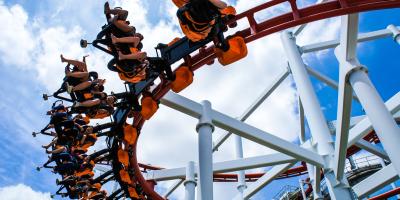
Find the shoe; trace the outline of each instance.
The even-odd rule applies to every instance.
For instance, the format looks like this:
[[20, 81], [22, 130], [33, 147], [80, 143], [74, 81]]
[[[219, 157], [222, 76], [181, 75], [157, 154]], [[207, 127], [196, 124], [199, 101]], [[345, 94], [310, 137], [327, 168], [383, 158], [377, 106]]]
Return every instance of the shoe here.
[[80, 103], [76, 101], [75, 101], [72, 106], [74, 108], [76, 108], [80, 106]]
[[68, 93], [71, 94], [74, 87], [68, 84], [68, 82], [66, 82], [66, 88]]
[[104, 5], [104, 14], [106, 15], [110, 13], [110, 7], [108, 2], [107, 1]]

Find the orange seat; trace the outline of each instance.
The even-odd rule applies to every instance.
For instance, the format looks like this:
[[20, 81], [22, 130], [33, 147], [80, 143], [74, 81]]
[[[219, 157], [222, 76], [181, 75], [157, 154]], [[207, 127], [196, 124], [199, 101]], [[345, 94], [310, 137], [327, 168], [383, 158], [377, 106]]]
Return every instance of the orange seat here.
[[223, 65], [225, 66], [235, 62], [247, 56], [248, 50], [247, 51], [247, 46], [243, 38], [239, 36], [235, 36], [235, 37], [230, 38], [227, 40], [229, 44], [229, 50], [225, 52], [218, 48], [215, 48], [215, 52], [218, 57], [218, 61]]
[[137, 83], [145, 79], [146, 77], [146, 70], [144, 69], [141, 71], [135, 76], [131, 78], [127, 77], [124, 73], [118, 73], [119, 76], [121, 80], [132, 83]]
[[124, 165], [126, 167], [130, 166], [129, 165], [129, 156], [128, 152], [125, 151], [121, 149], [119, 149], [118, 152], [118, 161]]
[[186, 66], [182, 66], [178, 68], [175, 73], [176, 77], [176, 79], [172, 82], [171, 87], [171, 88], [174, 92], [178, 93], [190, 85], [193, 81], [193, 77], [194, 75], [190, 68]]
[[182, 31], [186, 37], [190, 40], [194, 42], [200, 41], [206, 39], [212, 30], [212, 29], [215, 24], [215, 20], [209, 21], [211, 22], [201, 23], [197, 22], [194, 20], [192, 18], [189, 14], [188, 12], [184, 12], [184, 17], [188, 20], [189, 20], [192, 26], [195, 30], [192, 30], [189, 25], [185, 24], [182, 23], [181, 20], [179, 20]]
[[137, 129], [131, 125], [128, 124], [124, 126], [124, 140], [130, 145], [134, 145], [137, 139], [137, 134], [138, 136]]
[[177, 37], [175, 38], [169, 43], [168, 42], [168, 46], [172, 46], [172, 45], [181, 39], [182, 38]]
[[141, 111], [141, 115], [142, 115], [144, 119], [149, 120], [155, 113], [158, 109], [158, 105], [156, 101], [150, 96], [145, 96], [147, 97], [143, 97], [141, 101], [142, 110]]
[[75, 176], [80, 177], [92, 177], [94, 176], [94, 172], [92, 170], [88, 169], [85, 170], [81, 172], [76, 173]]
[[[146, 77], [146, 68], [148, 67], [144, 67], [139, 71], [137, 72], [135, 76], [132, 76], [132, 77], [124, 73], [118, 73], [119, 76], [121, 80], [132, 83], [137, 83], [145, 79]], [[132, 54], [141, 52], [139, 50], [139, 49], [132, 47], [131, 46], [130, 51]], [[116, 67], [121, 71], [125, 71], [121, 69], [120, 66], [117, 65]], [[140, 66], [142, 66], [141, 64]]]
[[132, 183], [129, 173], [123, 169], [119, 171], [119, 173], [122, 181], [128, 184], [131, 184]]
[[138, 199], [139, 198], [139, 194], [138, 196], [136, 189], [132, 187], [130, 187], [128, 188], [129, 194], [129, 195], [131, 198], [135, 198]]
[[107, 117], [111, 115], [104, 112], [96, 112], [95, 114], [91, 115], [86, 115], [91, 119], [102, 119]]

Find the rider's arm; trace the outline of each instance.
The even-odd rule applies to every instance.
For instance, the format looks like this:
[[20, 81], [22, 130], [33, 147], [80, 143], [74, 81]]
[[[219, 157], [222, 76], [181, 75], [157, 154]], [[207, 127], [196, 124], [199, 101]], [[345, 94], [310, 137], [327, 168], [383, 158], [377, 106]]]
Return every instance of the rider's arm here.
[[223, 9], [227, 7], [227, 4], [224, 2], [220, 0], [208, 0], [217, 7], [221, 9]]
[[51, 142], [47, 145], [43, 145], [42, 147], [46, 149], [47, 149], [56, 143], [58, 139], [56, 136], [52, 141], [53, 142]]
[[[89, 55], [85, 55], [84, 57], [83, 55], [83, 61], [86, 65], [86, 57], [90, 56]], [[84, 71], [86, 71], [87, 73], [88, 69], [87, 71], [87, 67], [88, 66], [84, 65]]]
[[80, 145], [83, 145], [86, 139], [87, 135], [86, 133], [85, 133], [82, 138], [80, 142]]
[[60, 153], [66, 150], [66, 148], [64, 147], [62, 147], [55, 150], [51, 151], [46, 150], [46, 153], [51, 154], [55, 154]]

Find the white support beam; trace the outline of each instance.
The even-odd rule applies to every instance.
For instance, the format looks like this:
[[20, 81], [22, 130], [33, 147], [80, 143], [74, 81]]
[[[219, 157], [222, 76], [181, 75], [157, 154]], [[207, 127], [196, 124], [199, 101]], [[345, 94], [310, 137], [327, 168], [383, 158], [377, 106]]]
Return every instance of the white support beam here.
[[392, 32], [394, 41], [396, 41], [399, 45], [400, 43], [400, 32], [399, 28], [391, 24], [392, 25], [390, 25], [386, 28]]
[[362, 139], [355, 144], [355, 145], [360, 148], [365, 150], [377, 156], [386, 160], [390, 160], [389, 157], [386, 152], [382, 149]]
[[183, 179], [179, 179], [181, 180], [177, 180], [172, 186], [170, 186], [166, 193], [162, 196], [166, 199], [168, 199], [168, 197], [181, 185], [185, 180]]
[[[267, 172], [260, 178], [257, 181], [250, 185], [249, 186], [244, 192], [243, 196], [245, 200], [247, 200], [255, 194], [281, 174], [288, 170], [290, 168], [296, 163], [294, 161], [293, 163], [289, 163], [275, 166]], [[235, 198], [235, 200], [240, 199], [240, 197], [238, 194]]]
[[349, 80], [356, 94], [359, 98], [360, 102], [373, 126], [375, 131], [381, 142], [390, 159], [398, 173], [400, 176], [400, 159], [398, 159], [398, 154], [400, 151], [400, 136], [399, 138], [400, 129], [393, 117], [385, 105], [382, 99], [366, 73], [362, 71], [354, 71], [350, 76]]
[[300, 96], [298, 99], [299, 114], [300, 128], [299, 139], [301, 144], [302, 144], [306, 141], [305, 134], [305, 122], [304, 109], [302, 104], [301, 101]]
[[[296, 159], [287, 155], [279, 153], [272, 154], [263, 156], [259, 156], [248, 158], [239, 159], [228, 161], [214, 163], [213, 166], [214, 173], [223, 173], [242, 170], [251, 169], [276, 165], [292, 162], [296, 162]], [[181, 179], [185, 178], [186, 170], [185, 166], [179, 168], [167, 169], [148, 171], [146, 178], [148, 180], [163, 181], [177, 179]], [[198, 174], [198, 167], [195, 167], [195, 173]]]
[[306, 70], [306, 67], [300, 53], [294, 37], [290, 32], [285, 31], [281, 33], [281, 38], [285, 52], [286, 52], [293, 78], [296, 84], [297, 90], [301, 99], [304, 110], [313, 140], [316, 145], [317, 152], [321, 155], [331, 155], [334, 151], [332, 138], [331, 138], [329, 129], [322, 111], [321, 108], [320, 103], [315, 92]]
[[[318, 169], [314, 166], [308, 163], [306, 163], [307, 169], [308, 175], [309, 173], [310, 183], [313, 190], [313, 194], [314, 200], [321, 199], [323, 199], [323, 197], [320, 191], [320, 190], [321, 173], [320, 172], [321, 168], [318, 168]], [[302, 146], [309, 149], [312, 149], [312, 142], [311, 140], [307, 140]], [[317, 172], [318, 170], [318, 174]]]
[[[290, 72], [287, 68], [284, 71], [280, 73], [277, 77], [272, 83], [272, 84], [268, 86], [256, 100], [253, 104], [249, 106], [243, 114], [239, 118], [239, 120], [243, 122], [246, 121], [249, 116], [254, 113], [254, 112], [278, 87], [285, 79], [289, 76]], [[218, 139], [213, 148], [213, 151], [217, 151], [220, 146], [226, 141], [232, 133], [231, 132], [227, 132], [218, 138]]]
[[350, 126], [352, 95], [352, 88], [348, 79], [350, 74], [353, 70], [357, 70], [360, 65], [356, 57], [357, 42], [358, 24], [359, 14], [354, 14], [346, 15], [341, 17], [342, 28], [341, 31], [341, 45], [336, 49], [335, 53], [340, 62], [339, 76], [338, 107], [337, 112], [336, 135], [334, 168], [337, 180], [340, 181], [344, 178], [344, 172], [347, 149], [348, 135]]
[[[307, 72], [306, 67], [300, 53], [294, 37], [290, 32], [284, 31], [281, 34], [281, 38], [291, 69], [292, 75], [297, 87], [297, 90], [302, 100], [303, 106], [314, 144], [312, 144], [320, 155], [325, 156], [326, 161], [330, 161], [334, 152], [333, 142], [330, 133], [325, 117], [321, 109], [321, 107]], [[336, 187], [332, 187], [334, 179], [327, 179], [327, 183], [330, 193], [331, 199], [338, 199], [335, 197], [346, 197], [351, 198], [351, 191], [343, 185]], [[330, 170], [330, 166], [323, 166], [324, 172], [327, 176], [329, 176], [334, 173]]]
[[[316, 78], [321, 81], [325, 83], [332, 88], [337, 90], [338, 88], [338, 83], [332, 79], [325, 75], [313, 69], [309, 66], [306, 67], [308, 73]], [[354, 95], [351, 97], [356, 101], [358, 101], [358, 98]]]
[[308, 73], [316, 78], [321, 81], [325, 83], [332, 88], [337, 89], [338, 89], [338, 83], [332, 79], [325, 75], [315, 70], [309, 66], [306, 66], [306, 69]]
[[311, 186], [313, 190], [313, 196], [315, 200], [318, 199], [323, 199], [323, 197], [321, 193], [320, 182], [321, 184], [321, 168], [318, 168], [312, 165], [308, 164], [306, 164], [309, 175]]
[[364, 198], [368, 195], [397, 180], [399, 177], [393, 165], [391, 164], [390, 164], [367, 178], [354, 186], [353, 185], [353, 190], [357, 195], [360, 199]]
[[[374, 130], [373, 129], [372, 125], [368, 117], [365, 117], [365, 118], [352, 128], [350, 130], [349, 134], [348, 147], [354, 145], [369, 133]], [[397, 113], [400, 109], [400, 92], [398, 92], [398, 93], [389, 99], [385, 104], [388, 110], [393, 114]]]
[[[314, 44], [306, 45], [300, 48], [302, 53], [307, 53], [325, 50], [337, 47], [340, 43], [340, 41], [338, 40], [329, 40], [331, 41], [322, 42]], [[378, 39], [392, 36], [393, 34], [390, 30], [386, 29], [365, 33], [362, 33], [358, 35], [358, 42], [363, 42], [370, 41]]]
[[306, 194], [304, 188], [304, 184], [303, 180], [299, 179], [299, 185], [301, 192], [303, 200], [306, 200], [307, 199]]
[[198, 123], [196, 127], [196, 131], [198, 132], [198, 160], [199, 166], [198, 173], [198, 177], [200, 192], [200, 199], [204, 199], [213, 200], [213, 169], [212, 134], [214, 130], [214, 126], [212, 122], [211, 111], [212, 110], [210, 101], [202, 101], [202, 109], [201, 116]]
[[195, 165], [193, 161], [190, 161], [187, 166], [186, 169], [186, 180], [184, 181], [185, 191], [185, 200], [195, 200], [195, 188], [197, 184], [195, 178], [195, 174], [194, 169], [195, 171]]
[[323, 195], [321, 193], [321, 169], [320, 167], [312, 166], [314, 172], [312, 176], [313, 176], [312, 186], [315, 191], [313, 191], [315, 197], [313, 198], [316, 199], [323, 199]]
[[[236, 135], [234, 137], [235, 141], [235, 145], [236, 159], [243, 159], [243, 148], [242, 139], [240, 136]], [[239, 192], [239, 193], [243, 194], [244, 189], [248, 188], [247, 187], [245, 179], [245, 171], [243, 170], [237, 172], [238, 179], [238, 183], [237, 188]]]
[[[297, 145], [254, 127], [214, 110], [211, 110], [211, 115], [212, 121], [214, 125], [225, 130], [236, 134], [242, 137], [275, 150], [296, 158], [296, 159], [310, 163], [314, 165], [321, 166], [325, 165], [323, 158], [319, 155], [311, 151], [298, 146]], [[161, 101], [161, 103], [167, 106], [193, 117], [198, 118], [200, 117], [201, 109], [202, 109], [201, 105], [193, 101], [175, 93], [169, 92]]]
[[[373, 128], [371, 123], [368, 117], [365, 117], [365, 118], [352, 128], [350, 130], [349, 134], [348, 147], [349, 147], [355, 144], [365, 136], [372, 131], [373, 131]], [[390, 112], [393, 115], [399, 111], [400, 111], [400, 92], [398, 92], [398, 93], [389, 99], [385, 104], [387, 108]]]

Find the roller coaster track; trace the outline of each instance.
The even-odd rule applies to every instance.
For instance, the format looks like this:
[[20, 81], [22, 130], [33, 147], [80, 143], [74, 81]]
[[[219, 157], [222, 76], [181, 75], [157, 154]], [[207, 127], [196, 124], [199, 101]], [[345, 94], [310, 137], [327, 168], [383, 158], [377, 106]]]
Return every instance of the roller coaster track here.
[[[237, 15], [230, 23], [241, 20], [247, 20], [249, 23], [249, 27], [235, 33], [234, 35], [243, 37], [246, 43], [249, 43], [273, 33], [278, 32], [293, 27], [315, 21], [343, 15], [367, 11], [400, 7], [400, 0], [335, 0], [303, 8], [298, 8], [295, 0], [271, 0]], [[130, 178], [143, 189], [141, 198], [145, 199], [160, 200], [165, 199], [154, 191], [154, 182], [145, 179], [142, 174], [141, 170], [146, 169], [157, 170], [162, 168], [143, 165], [138, 163], [137, 156], [137, 139], [135, 144], [127, 146], [132, 150], [129, 161], [133, 172]], [[200, 48], [197, 54], [191, 57], [186, 57], [181, 65], [189, 66], [192, 71], [196, 70], [207, 64], [212, 64], [217, 56], [214, 52], [214, 46]], [[257, 12], [264, 11], [274, 6], [289, 2], [292, 11], [261, 22], [256, 22], [255, 15]], [[167, 81], [162, 81], [152, 92], [153, 98], [157, 101], [161, 100], [169, 91], [171, 87], [171, 82]], [[305, 173], [307, 169], [303, 166], [288, 170], [281, 178], [288, 177]], [[134, 115], [135, 122], [132, 126], [140, 130], [143, 126], [146, 120], [141, 117], [140, 112]], [[231, 181], [235, 179], [236, 175], [216, 174], [214, 181]], [[115, 178], [120, 184], [122, 189], [127, 193], [125, 185], [117, 173], [115, 173]], [[263, 174], [246, 174], [247, 180], [255, 180]], [[122, 124], [121, 124], [113, 130], [123, 132]], [[117, 152], [118, 144], [113, 145], [114, 152]], [[127, 116], [123, 116], [123, 121], [126, 121]], [[114, 159], [113, 163], [119, 162]], [[358, 149], [353, 149], [353, 153]]]
[[[239, 36], [243, 38], [246, 44], [274, 33], [293, 27], [319, 20], [355, 13], [374, 10], [400, 7], [400, 0], [334, 0], [319, 4], [303, 8], [298, 8], [296, 0], [271, 0], [235, 16], [227, 25], [242, 21], [247, 20], [249, 24], [248, 28], [236, 32], [233, 36]], [[97, 136], [108, 136], [108, 148], [96, 153], [99, 154], [103, 151], [109, 153], [108, 159], [112, 159], [111, 163], [112, 171], [109, 171], [95, 179], [102, 184], [114, 179], [118, 182], [121, 188], [110, 195], [108, 199], [121, 198], [123, 195], [130, 196], [130, 189], [134, 188], [139, 195], [139, 199], [164, 200], [154, 189], [155, 185], [155, 180], [146, 180], [141, 171], [152, 170], [160, 170], [163, 168], [139, 164], [137, 158], [137, 145], [142, 128], [146, 121], [140, 112], [132, 112], [135, 102], [131, 102], [128, 97], [124, 97], [126, 101], [122, 106], [117, 106], [117, 110], [113, 114], [114, 121], [111, 130], [104, 134]], [[201, 47], [195, 55], [183, 57], [184, 62], [179, 66], [187, 66], [193, 72], [202, 67], [213, 63], [217, 56], [214, 50], [214, 45]], [[256, 22], [255, 14], [262, 11], [266, 11], [272, 7], [288, 2], [292, 11], [260, 22]], [[160, 76], [161, 82], [152, 90], [151, 95], [153, 99], [158, 102], [170, 91], [172, 82]], [[128, 185], [120, 173], [123, 167], [119, 160], [119, 151], [122, 145], [128, 152], [129, 164], [124, 164], [125, 168], [132, 183]], [[287, 178], [297, 176], [307, 173], [307, 168], [304, 163], [301, 165], [290, 169], [281, 175], [276, 179]], [[230, 182], [237, 181], [237, 174], [214, 174], [214, 182]], [[133, 135], [133, 143], [127, 142], [122, 142], [124, 137], [126, 127], [130, 127], [137, 130], [137, 135]], [[363, 138], [369, 142], [380, 142], [373, 131]], [[246, 181], [254, 181], [261, 177], [263, 173], [256, 174], [246, 174]], [[347, 152], [347, 156], [354, 154], [360, 150], [357, 146], [351, 146]], [[131, 92], [137, 93], [133, 84], [128, 84]], [[134, 120], [132, 125], [127, 124], [127, 119], [133, 117]], [[108, 176], [114, 174], [113, 178]]]

